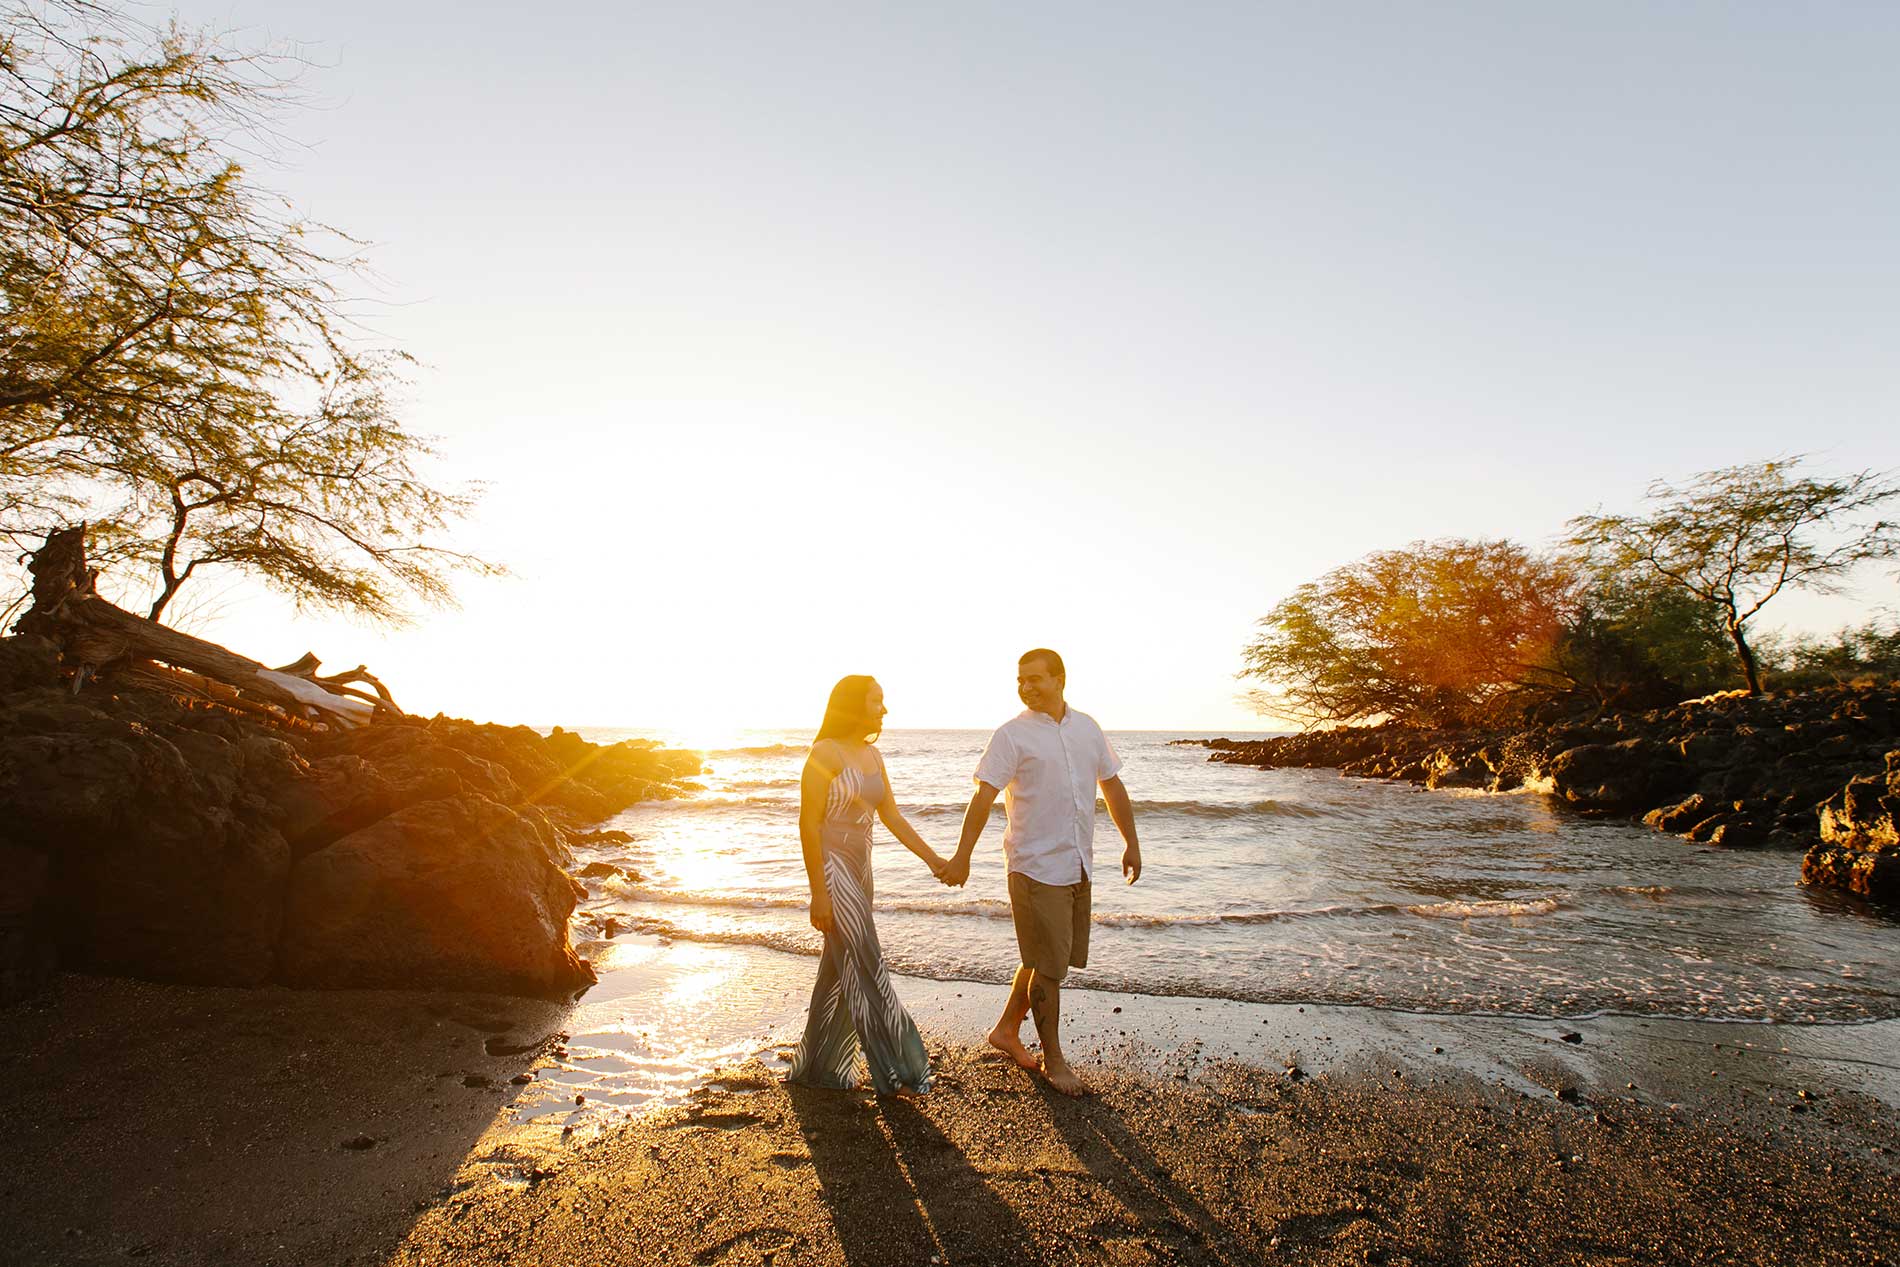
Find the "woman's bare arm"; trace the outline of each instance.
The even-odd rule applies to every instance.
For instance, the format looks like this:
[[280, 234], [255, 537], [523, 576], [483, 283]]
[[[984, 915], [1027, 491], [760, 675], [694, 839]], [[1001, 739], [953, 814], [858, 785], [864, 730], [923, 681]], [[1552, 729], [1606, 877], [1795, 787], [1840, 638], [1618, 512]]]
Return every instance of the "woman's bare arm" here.
[[823, 765], [819, 747], [815, 745], [802, 773], [799, 819], [799, 833], [804, 863], [812, 895], [811, 922], [821, 932], [830, 933], [832, 914], [824, 872], [822, 844], [822, 827], [833, 772]]
[[[940, 875], [946, 861], [927, 845], [906, 820], [897, 804], [887, 772], [884, 778], [885, 796], [877, 808], [879, 818], [895, 838], [914, 854], [926, 863], [933, 875]], [[880, 769], [884, 765], [879, 754]]]

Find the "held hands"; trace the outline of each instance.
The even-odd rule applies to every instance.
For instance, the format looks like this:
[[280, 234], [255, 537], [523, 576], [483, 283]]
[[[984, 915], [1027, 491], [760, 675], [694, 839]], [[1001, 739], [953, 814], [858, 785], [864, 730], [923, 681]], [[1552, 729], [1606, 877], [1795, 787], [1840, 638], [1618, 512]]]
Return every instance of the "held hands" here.
[[944, 884], [951, 887], [962, 887], [968, 879], [970, 867], [969, 858], [958, 855], [944, 862], [941, 868], [935, 872], [937, 878]]

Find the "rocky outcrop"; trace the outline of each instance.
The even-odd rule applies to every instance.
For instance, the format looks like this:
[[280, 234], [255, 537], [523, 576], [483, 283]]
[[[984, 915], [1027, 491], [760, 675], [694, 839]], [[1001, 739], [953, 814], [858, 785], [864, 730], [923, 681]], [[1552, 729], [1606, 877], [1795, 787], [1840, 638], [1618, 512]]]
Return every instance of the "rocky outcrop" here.
[[284, 725], [157, 691], [89, 683], [75, 695], [51, 645], [30, 637], [0, 638], [0, 861], [10, 882], [0, 887], [0, 1001], [29, 989], [51, 962], [86, 970], [192, 983], [429, 986], [549, 995], [570, 992], [593, 978], [571, 947], [566, 923], [576, 901], [565, 837], [641, 799], [679, 794], [699, 767], [696, 756], [638, 744], [599, 746], [564, 731], [545, 738], [528, 728], [402, 717], [344, 733]]
[[1677, 754], [1648, 738], [1640, 736], [1613, 743], [1585, 743], [1559, 752], [1547, 765], [1552, 792], [1579, 810], [1608, 814], [1639, 813], [1662, 797], [1682, 791], [1695, 777]]
[[567, 923], [582, 888], [552, 862], [559, 845], [547, 820], [527, 817], [482, 797], [459, 796], [411, 805], [300, 859], [289, 876], [282, 954], [282, 978], [291, 985], [313, 987], [445, 988], [557, 996], [592, 983], [595, 976], [568, 944]]
[[1821, 807], [1820, 815], [1821, 842], [1810, 849], [1803, 862], [1803, 881], [1846, 889], [1881, 901], [1900, 902], [1900, 789], [1900, 748], [1885, 753], [1883, 770], [1879, 774], [1856, 777]]
[[10, 695], [0, 706], [0, 843], [42, 859], [46, 888], [35, 909], [38, 924], [56, 930], [63, 962], [97, 971], [225, 985], [251, 985], [269, 978], [277, 942], [291, 850], [274, 825], [271, 805], [252, 794], [246, 774], [247, 753], [228, 732], [126, 717], [53, 688]]
[[1894, 766], [1900, 720], [1900, 687], [1842, 687], [1789, 695], [1724, 694], [1651, 712], [1574, 720], [1516, 730], [1433, 730], [1392, 724], [1313, 732], [1259, 741], [1213, 740], [1211, 760], [1256, 766], [1337, 767], [1346, 775], [1410, 780], [1430, 786], [1508, 791], [1525, 785], [1548, 792], [1582, 813], [1632, 817], [1694, 843], [1809, 849], [1803, 879], [1891, 899], [1900, 853], [1894, 835], [1900, 792]]

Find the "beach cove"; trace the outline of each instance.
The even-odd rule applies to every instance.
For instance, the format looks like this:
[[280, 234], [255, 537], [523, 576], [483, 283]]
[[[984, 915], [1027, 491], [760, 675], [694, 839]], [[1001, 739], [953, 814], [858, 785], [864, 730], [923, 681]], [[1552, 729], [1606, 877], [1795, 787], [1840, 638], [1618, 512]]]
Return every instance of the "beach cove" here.
[[[9, 1185], [24, 1262], [644, 1263], [1179, 1262], [1892, 1261], [1900, 1077], [1890, 917], [1849, 897], [1801, 889], [1789, 854], [1689, 846], [1635, 825], [1583, 819], [1532, 793], [1427, 792], [1311, 771], [1215, 765], [1172, 735], [1122, 735], [1151, 869], [1139, 887], [1104, 891], [1097, 958], [1067, 998], [1073, 1051], [1100, 1094], [1070, 1103], [984, 1049], [1008, 951], [993, 838], [967, 891], [941, 890], [886, 841], [879, 846], [879, 925], [940, 1074], [937, 1089], [917, 1103], [789, 1091], [777, 1083], [816, 968], [785, 840], [785, 782], [801, 757], [793, 734], [768, 733], [707, 752], [698, 792], [625, 807], [574, 848], [573, 943], [600, 979], [573, 1003], [484, 994], [162, 985], [68, 974], [9, 1015], [7, 1108], [25, 1128]], [[884, 739], [898, 795], [926, 837], [942, 837], [965, 779], [970, 732], [894, 732]], [[1348, 850], [1355, 837], [1377, 842], [1388, 865], [1376, 876]], [[1446, 976], [1458, 956], [1489, 966]]]
[[[1900, 1246], [1891, 1197], [1900, 1176], [1900, 1032], [1893, 1021], [1837, 1026], [1749, 1025], [1638, 1018], [1550, 1021], [1074, 992], [1073, 1046], [1099, 1093], [1071, 1102], [980, 1046], [994, 998], [959, 985], [900, 978], [939, 1069], [938, 1087], [918, 1102], [783, 1088], [772, 1054], [680, 1082], [680, 1097], [633, 1114], [577, 1115], [566, 1133], [541, 1096], [566, 1068], [567, 1009], [506, 996], [220, 989], [65, 976], [51, 996], [15, 1011], [3, 1041], [6, 1113], [17, 1125], [8, 1174], [9, 1262], [524, 1263], [1303, 1262], [1892, 1262]], [[692, 953], [643, 974], [650, 1005], [706, 967]], [[758, 950], [725, 949], [765, 976]], [[712, 1007], [708, 1027], [748, 1028]]]

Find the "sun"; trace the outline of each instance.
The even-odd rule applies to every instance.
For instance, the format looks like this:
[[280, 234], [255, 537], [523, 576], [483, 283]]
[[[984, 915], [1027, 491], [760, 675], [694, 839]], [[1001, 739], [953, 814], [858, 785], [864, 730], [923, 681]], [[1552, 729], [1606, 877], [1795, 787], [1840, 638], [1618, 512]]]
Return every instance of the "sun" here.
[[750, 729], [735, 716], [710, 718], [698, 717], [685, 724], [670, 729], [667, 740], [675, 746], [703, 752], [719, 751], [757, 745], [761, 742], [756, 728]]

